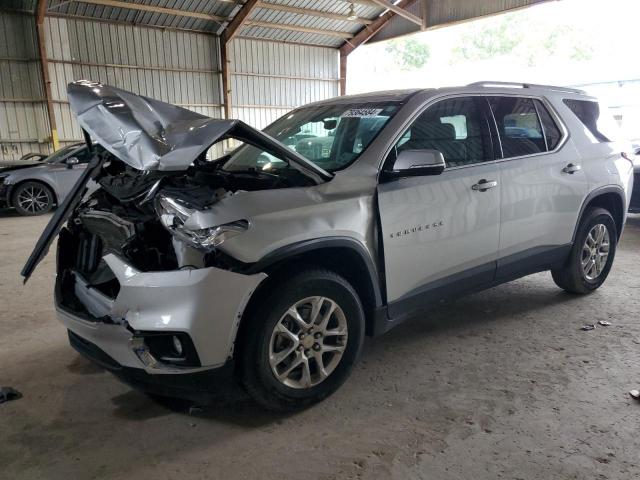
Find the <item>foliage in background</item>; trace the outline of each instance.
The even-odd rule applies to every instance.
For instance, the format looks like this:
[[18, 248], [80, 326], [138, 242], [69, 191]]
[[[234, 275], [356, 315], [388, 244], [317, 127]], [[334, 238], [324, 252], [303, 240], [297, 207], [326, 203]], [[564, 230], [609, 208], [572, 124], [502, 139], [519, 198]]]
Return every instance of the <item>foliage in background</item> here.
[[[452, 49], [451, 63], [457, 63], [467, 61], [479, 61], [504, 56], [513, 56], [519, 59], [524, 65], [533, 66], [543, 62], [549, 57], [574, 61], [591, 60], [594, 48], [590, 42], [588, 33], [572, 25], [564, 24], [559, 25], [547, 24], [532, 25], [523, 15], [506, 14], [495, 18], [490, 22], [485, 22], [474, 25], [460, 38], [460, 44]], [[531, 30], [537, 33], [531, 36]]]
[[517, 46], [521, 43], [523, 36], [523, 30], [521, 27], [521, 19], [512, 15], [504, 15], [499, 21], [492, 24], [476, 24], [464, 34], [461, 40], [461, 44], [453, 49], [452, 54], [452, 61], [458, 61], [469, 60], [473, 61], [490, 59], [499, 56], [511, 54]]
[[395, 64], [402, 70], [408, 71], [420, 69], [427, 63], [430, 57], [430, 50], [428, 45], [413, 38], [403, 38], [389, 41], [385, 48], [386, 52], [392, 55]]

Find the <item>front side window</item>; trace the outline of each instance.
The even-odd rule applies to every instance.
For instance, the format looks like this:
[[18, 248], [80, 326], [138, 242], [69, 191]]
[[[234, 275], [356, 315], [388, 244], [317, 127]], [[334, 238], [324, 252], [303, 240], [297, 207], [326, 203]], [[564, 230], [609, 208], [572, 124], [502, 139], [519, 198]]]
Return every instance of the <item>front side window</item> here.
[[[332, 171], [344, 168], [356, 160], [370, 144], [399, 108], [400, 104], [396, 102], [372, 102], [364, 104], [349, 104], [321, 105], [301, 108], [286, 115], [264, 129], [264, 132], [279, 140], [290, 148], [325, 170]], [[275, 170], [286, 167], [286, 163], [255, 147], [248, 145], [244, 145], [233, 152], [223, 168], [228, 171], [236, 171], [252, 169]]]
[[512, 97], [489, 97], [489, 102], [495, 118], [503, 152], [503, 158], [508, 158], [545, 152], [547, 148], [541, 124], [532, 98]]
[[417, 118], [396, 144], [392, 154], [396, 155], [403, 150], [437, 150], [443, 154], [447, 167], [453, 167], [467, 165], [485, 161], [490, 159], [485, 150], [486, 133], [483, 127], [482, 98], [478, 97], [461, 97], [441, 101], [430, 107]]
[[77, 158], [80, 164], [83, 164], [88, 163], [92, 156], [87, 148], [82, 148], [82, 149], [76, 152], [72, 155], [70, 156], [73, 156]]
[[601, 112], [598, 103], [594, 101], [567, 99], [562, 100], [589, 131], [595, 141], [602, 143], [617, 141], [615, 140], [619, 135], [617, 126], [612, 116]]
[[51, 163], [49, 164], [57, 163], [63, 161], [68, 157], [76, 150], [82, 148], [77, 145], [69, 145], [71, 146], [64, 147], [56, 151], [48, 157], [46, 158], [45, 163]]

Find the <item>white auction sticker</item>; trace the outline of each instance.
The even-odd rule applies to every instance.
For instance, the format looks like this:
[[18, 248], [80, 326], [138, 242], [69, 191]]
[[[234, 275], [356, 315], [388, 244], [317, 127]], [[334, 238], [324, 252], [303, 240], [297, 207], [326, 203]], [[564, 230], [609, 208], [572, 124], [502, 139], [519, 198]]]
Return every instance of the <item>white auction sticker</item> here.
[[346, 118], [369, 117], [374, 117], [378, 115], [382, 110], [381, 108], [357, 108], [353, 109], [350, 109], [344, 112], [340, 117]]

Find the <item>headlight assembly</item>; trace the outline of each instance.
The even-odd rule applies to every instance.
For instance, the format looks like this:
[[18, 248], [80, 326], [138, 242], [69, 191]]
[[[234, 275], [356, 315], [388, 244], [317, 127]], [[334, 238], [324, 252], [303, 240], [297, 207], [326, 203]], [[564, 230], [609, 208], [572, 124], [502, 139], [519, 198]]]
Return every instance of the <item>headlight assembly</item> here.
[[197, 211], [184, 205], [177, 200], [166, 196], [161, 195], [156, 202], [156, 210], [162, 224], [165, 228], [179, 239], [184, 241], [194, 247], [203, 250], [210, 250], [220, 245], [225, 241], [246, 231], [249, 227], [249, 222], [245, 220], [241, 220], [213, 227], [193, 230], [185, 227], [185, 222]]

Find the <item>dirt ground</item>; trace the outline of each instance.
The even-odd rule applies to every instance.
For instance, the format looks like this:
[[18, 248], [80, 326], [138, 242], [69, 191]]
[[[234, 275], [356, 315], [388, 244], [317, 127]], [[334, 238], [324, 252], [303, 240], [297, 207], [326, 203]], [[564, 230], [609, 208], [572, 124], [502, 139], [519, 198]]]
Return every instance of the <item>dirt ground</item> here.
[[[7, 479], [279, 479], [555, 479], [628, 479], [640, 477], [640, 404], [629, 397], [628, 390], [640, 387], [640, 216], [630, 218], [611, 275], [602, 289], [587, 297], [570, 296], [557, 288], [546, 272], [447, 304], [378, 338], [366, 340], [362, 360], [346, 384], [329, 399], [302, 413], [286, 416], [263, 413], [247, 398], [237, 393], [225, 394], [192, 415], [185, 404], [162, 405], [118, 382], [115, 378], [90, 364], [68, 346], [65, 331], [55, 318], [52, 302], [53, 254], [49, 256], [25, 288], [18, 273], [48, 217], [32, 219], [0, 214], [0, 385], [10, 385], [25, 394], [22, 399], [0, 405], [0, 477]], [[581, 325], [607, 319], [614, 325], [587, 332], [579, 331]]]

